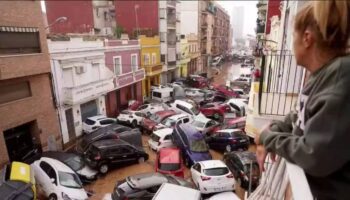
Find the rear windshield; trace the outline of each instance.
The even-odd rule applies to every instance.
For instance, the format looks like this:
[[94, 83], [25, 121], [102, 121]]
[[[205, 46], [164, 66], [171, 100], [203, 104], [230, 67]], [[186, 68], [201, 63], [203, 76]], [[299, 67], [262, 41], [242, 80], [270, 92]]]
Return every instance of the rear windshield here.
[[208, 148], [206, 142], [203, 140], [195, 140], [191, 142], [190, 147], [191, 151], [196, 152], [208, 152]]
[[179, 170], [181, 166], [180, 167], [180, 163], [159, 163], [159, 168], [160, 170], [169, 171], [174, 171]]
[[90, 119], [86, 119], [85, 122], [87, 125], [91, 125], [95, 124], [95, 121], [94, 121]]
[[240, 136], [244, 135], [243, 131], [238, 131], [230, 133], [231, 136], [234, 137]]
[[210, 176], [221, 176], [229, 173], [229, 172], [228, 168], [224, 167], [220, 167], [222, 168], [218, 168], [204, 169], [203, 171], [205, 175]]
[[159, 122], [163, 119], [158, 115], [156, 114], [152, 114], [150, 117], [151, 120], [157, 123], [161, 123]]
[[160, 137], [154, 134], [152, 134], [151, 137], [152, 140], [156, 142], [158, 142], [160, 138]]
[[157, 92], [153, 92], [153, 97], [162, 98], [162, 97], [161, 93]]

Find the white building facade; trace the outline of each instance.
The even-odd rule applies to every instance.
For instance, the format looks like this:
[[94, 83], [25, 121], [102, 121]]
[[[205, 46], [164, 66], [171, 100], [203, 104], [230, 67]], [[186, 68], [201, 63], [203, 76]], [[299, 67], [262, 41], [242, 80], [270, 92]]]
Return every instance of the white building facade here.
[[85, 41], [81, 38], [70, 38], [70, 41], [54, 41], [48, 40], [48, 43], [53, 80], [54, 90], [63, 140], [63, 144], [66, 146], [75, 141], [77, 137], [82, 136], [82, 122], [88, 117], [101, 114], [106, 116], [105, 94], [114, 89], [114, 85], [113, 81], [114, 75], [105, 65], [105, 58], [103, 41]]

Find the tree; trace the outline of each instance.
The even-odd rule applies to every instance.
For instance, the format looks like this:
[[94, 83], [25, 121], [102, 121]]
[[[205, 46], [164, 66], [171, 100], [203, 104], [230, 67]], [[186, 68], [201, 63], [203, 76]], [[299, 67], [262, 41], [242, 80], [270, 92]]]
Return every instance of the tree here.
[[121, 38], [121, 34], [124, 33], [124, 30], [122, 26], [118, 25], [117, 26], [114, 31], [114, 36], [116, 36], [119, 40]]

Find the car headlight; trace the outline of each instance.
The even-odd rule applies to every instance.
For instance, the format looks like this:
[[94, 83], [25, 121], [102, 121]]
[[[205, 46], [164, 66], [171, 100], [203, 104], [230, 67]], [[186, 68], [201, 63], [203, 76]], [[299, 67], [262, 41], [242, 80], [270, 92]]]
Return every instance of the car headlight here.
[[63, 200], [72, 200], [68, 195], [63, 192], [62, 191], [62, 196]]

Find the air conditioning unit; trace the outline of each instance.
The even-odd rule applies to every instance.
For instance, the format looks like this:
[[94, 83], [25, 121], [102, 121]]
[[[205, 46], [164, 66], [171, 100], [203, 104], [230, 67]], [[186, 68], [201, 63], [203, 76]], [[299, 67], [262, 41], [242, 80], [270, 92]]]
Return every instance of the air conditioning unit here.
[[81, 74], [86, 72], [86, 66], [75, 66], [76, 75], [77, 74]]

